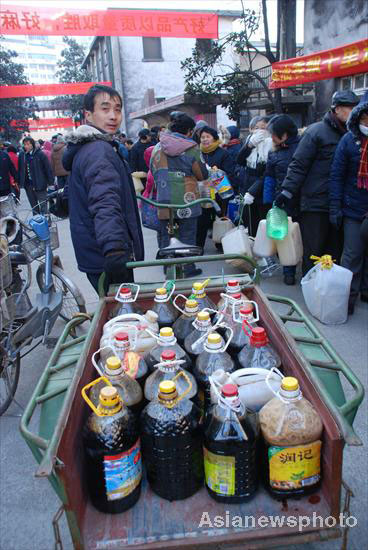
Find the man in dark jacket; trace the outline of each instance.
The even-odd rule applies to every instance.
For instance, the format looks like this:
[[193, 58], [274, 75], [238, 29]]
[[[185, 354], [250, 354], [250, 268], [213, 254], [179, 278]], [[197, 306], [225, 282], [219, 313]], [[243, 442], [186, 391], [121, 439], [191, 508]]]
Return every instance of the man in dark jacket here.
[[12, 162], [8, 153], [3, 150], [0, 150], [0, 196], [5, 196], [9, 195], [12, 191], [11, 180], [11, 175], [16, 182], [18, 178], [17, 172]]
[[324, 117], [322, 121], [312, 124], [304, 133], [288, 169], [287, 175], [283, 183], [281, 192], [276, 198], [276, 204], [281, 207], [300, 193], [300, 224], [304, 248], [302, 270], [304, 275], [314, 266], [313, 262], [309, 256], [313, 255], [331, 254], [333, 259], [340, 260], [342, 248], [342, 234], [329, 223], [329, 200], [328, 183], [334, 152], [341, 138], [346, 132], [346, 122], [352, 109], [360, 101], [350, 89], [333, 93], [331, 109]]
[[151, 135], [149, 129], [144, 128], [138, 132], [138, 140], [131, 149], [130, 154], [130, 165], [132, 172], [147, 172], [147, 168], [146, 164], [144, 160], [144, 151], [152, 145], [151, 140]]
[[46, 210], [47, 187], [53, 183], [54, 179], [50, 163], [44, 152], [36, 148], [36, 142], [30, 137], [25, 137], [23, 140], [24, 151], [19, 154], [19, 180], [20, 186], [25, 188], [26, 193], [34, 214], [41, 212], [45, 214]]
[[143, 238], [134, 187], [128, 164], [119, 153], [119, 143], [114, 140], [114, 134], [118, 133], [122, 118], [122, 100], [117, 91], [110, 87], [96, 84], [87, 93], [84, 98], [84, 106], [87, 125], [83, 125], [66, 138], [68, 145], [63, 157], [64, 168], [71, 172], [69, 179], [69, 208], [71, 235], [79, 270], [86, 273], [87, 277], [97, 291], [99, 278], [102, 272], [106, 272], [105, 289], [112, 283], [133, 282], [133, 271], [126, 268], [126, 263], [132, 260], [142, 260], [144, 256]]

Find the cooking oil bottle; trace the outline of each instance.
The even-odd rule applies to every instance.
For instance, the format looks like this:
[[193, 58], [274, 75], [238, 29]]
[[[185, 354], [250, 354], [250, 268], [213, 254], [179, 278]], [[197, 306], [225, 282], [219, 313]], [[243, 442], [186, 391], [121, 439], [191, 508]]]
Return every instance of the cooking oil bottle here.
[[[256, 302], [246, 302], [240, 301], [233, 304], [233, 318], [230, 325], [233, 330], [233, 336], [229, 345], [229, 354], [235, 359], [244, 346], [249, 344], [250, 339], [248, 333], [242, 328], [245, 321], [253, 328], [257, 327], [256, 321], [259, 319], [258, 314], [258, 308]], [[229, 329], [225, 329], [225, 337], [228, 338], [230, 334]], [[254, 309], [256, 309], [257, 314], [254, 318]]]
[[200, 310], [205, 308], [209, 308], [215, 310], [217, 309], [214, 303], [207, 295], [205, 291], [205, 287], [209, 284], [210, 278], [202, 282], [197, 282], [193, 283], [191, 297], [197, 301]]
[[177, 342], [172, 328], [168, 327], [162, 327], [158, 336], [150, 332], [149, 333], [156, 339], [157, 343], [156, 346], [149, 351], [144, 357], [149, 370], [152, 372], [156, 364], [160, 363], [160, 359], [162, 351], [167, 350], [171, 350], [175, 352], [177, 360], [184, 360], [183, 367], [188, 371], [192, 371], [192, 364], [190, 358], [181, 346]]
[[237, 386], [233, 384], [227, 384], [222, 387], [221, 393], [218, 398], [218, 403], [212, 407], [210, 417], [206, 424], [204, 439], [204, 449], [205, 483], [210, 496], [217, 501], [225, 503], [238, 503], [247, 501], [253, 497], [258, 487], [259, 471], [259, 427], [257, 416], [248, 414], [244, 406], [239, 399]]
[[185, 305], [185, 309], [182, 311], [176, 303], [177, 298], [182, 295], [177, 295], [174, 300], [174, 305], [182, 314], [175, 322], [173, 326], [173, 330], [179, 344], [182, 346], [186, 337], [193, 329], [192, 324], [199, 310], [198, 304], [196, 300], [192, 300], [186, 299]]
[[114, 334], [113, 339], [113, 348], [116, 355], [120, 360], [125, 371], [129, 376], [137, 381], [143, 390], [145, 381], [148, 375], [148, 367], [143, 357], [138, 352], [131, 351], [131, 347], [128, 333], [121, 331]]
[[141, 414], [141, 426], [142, 450], [147, 472], [147, 479], [153, 491], [161, 497], [170, 501], [184, 499], [192, 495], [201, 488], [203, 481], [203, 463], [201, 430], [199, 424], [199, 409], [187, 397], [184, 391], [179, 397], [175, 382], [171, 379], [160, 382], [156, 398], [148, 404]]
[[246, 344], [237, 356], [237, 361], [241, 368], [261, 368], [271, 370], [273, 367], [280, 368], [281, 364], [281, 360], [278, 354], [271, 344], [269, 343], [266, 331], [263, 327], [256, 327], [248, 329], [243, 325], [249, 336], [249, 344]]
[[173, 287], [169, 295], [166, 287], [162, 287], [156, 289], [154, 300], [154, 304], [152, 309], [158, 316], [158, 321], [159, 328], [168, 327], [172, 327], [172, 326], [179, 315], [179, 312], [173, 305], [170, 301], [172, 295], [175, 287]]
[[[120, 315], [134, 313], [138, 314], [142, 314], [142, 312], [136, 304], [136, 302], [140, 289], [139, 285], [130, 284], [130, 285], [122, 284], [119, 288], [115, 296], [116, 305], [112, 308], [110, 312], [109, 319], [113, 318]], [[135, 294], [133, 297], [132, 288], [136, 288]]]
[[[155, 367], [154, 372], [150, 374], [146, 381], [144, 391], [145, 398], [149, 401], [151, 401], [157, 397], [160, 383], [164, 380], [171, 380], [175, 381], [176, 388], [179, 396], [185, 393], [189, 399], [193, 399], [197, 394], [197, 384], [193, 375], [186, 371], [183, 367], [183, 361], [177, 360], [175, 351], [171, 350], [165, 350], [161, 352], [160, 362]], [[191, 385], [191, 389], [187, 393], [188, 386]]]
[[224, 297], [221, 293], [221, 298], [217, 304], [217, 308], [220, 312], [222, 310], [225, 304], [226, 299], [225, 296], [228, 297], [226, 296], [234, 297], [234, 295], [241, 294], [241, 296], [244, 301], [248, 301], [248, 300], [247, 296], [243, 293], [241, 291], [240, 282], [236, 279], [232, 279], [227, 281], [225, 289], [225, 295]]
[[103, 386], [100, 390], [98, 408], [91, 402], [86, 393], [87, 389], [95, 384], [96, 380], [82, 389], [82, 395], [93, 411], [88, 418], [83, 431], [83, 439], [85, 458], [85, 467], [86, 485], [93, 505], [101, 512], [112, 514], [123, 512], [131, 507], [138, 501], [141, 488], [142, 466], [138, 422], [136, 416], [127, 408], [121, 400], [117, 388], [110, 386], [108, 380], [97, 379], [97, 383], [102, 382]]
[[264, 459], [264, 471], [266, 488], [276, 498], [284, 498], [309, 494], [319, 487], [321, 479], [321, 451], [322, 443], [321, 438], [323, 426], [320, 416], [313, 406], [301, 393], [298, 381], [295, 377], [285, 377], [282, 381], [281, 388], [270, 401], [263, 406], [259, 414], [261, 430], [265, 444]]
[[192, 330], [187, 336], [184, 341], [184, 349], [188, 354], [190, 358], [194, 361], [201, 352], [204, 351], [204, 345], [206, 342], [205, 335], [210, 331], [212, 327], [210, 315], [209, 311], [201, 311], [197, 313], [195, 320], [192, 324]]
[[[98, 369], [99, 373], [106, 377], [117, 390], [120, 397], [124, 404], [135, 413], [139, 413], [142, 409], [144, 405], [142, 389], [137, 381], [126, 373], [122, 364], [119, 358], [115, 356], [108, 357], [102, 370]], [[101, 381], [93, 387], [91, 391], [91, 400], [96, 406], [99, 402], [99, 397], [101, 389], [104, 385], [103, 381]]]
[[234, 361], [226, 351], [228, 345], [228, 341], [225, 345], [221, 337], [216, 331], [207, 335], [207, 341], [204, 345], [204, 350], [197, 358], [193, 369], [193, 373], [199, 386], [203, 393], [203, 406], [206, 410], [211, 403], [209, 376], [213, 374], [216, 370], [221, 369], [226, 372], [233, 372], [235, 368]]

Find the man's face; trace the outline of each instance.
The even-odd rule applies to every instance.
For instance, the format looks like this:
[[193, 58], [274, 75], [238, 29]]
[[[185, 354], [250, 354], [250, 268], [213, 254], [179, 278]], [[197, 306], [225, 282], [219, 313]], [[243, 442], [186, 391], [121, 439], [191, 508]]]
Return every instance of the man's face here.
[[86, 111], [86, 120], [98, 128], [110, 134], [114, 134], [119, 130], [122, 119], [122, 107], [118, 97], [111, 97], [105, 93], [100, 93], [94, 97], [94, 111]]
[[335, 108], [335, 113], [337, 117], [341, 122], [346, 123], [353, 108], [353, 106], [344, 105], [340, 105], [336, 107]]
[[28, 141], [25, 141], [23, 145], [24, 145], [24, 148], [26, 152], [31, 152], [33, 149], [32, 143]]

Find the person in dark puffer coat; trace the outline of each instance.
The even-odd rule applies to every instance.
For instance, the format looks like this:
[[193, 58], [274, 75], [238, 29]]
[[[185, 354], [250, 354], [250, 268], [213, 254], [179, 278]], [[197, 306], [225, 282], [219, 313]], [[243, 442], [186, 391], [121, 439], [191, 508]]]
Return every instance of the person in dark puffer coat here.
[[[273, 117], [270, 121], [267, 128], [271, 135], [274, 146], [274, 150], [269, 153], [265, 171], [264, 184], [264, 203], [271, 205], [274, 199], [280, 192], [289, 166], [299, 142], [298, 129], [291, 117], [285, 114], [281, 114]], [[275, 199], [275, 204], [281, 207], [295, 220], [298, 214], [298, 203], [296, 199], [290, 200], [285, 204], [279, 205]], [[296, 266], [283, 266], [284, 282], [287, 285], [295, 285], [295, 278]]]
[[329, 181], [330, 201], [330, 222], [338, 228], [343, 222], [344, 232], [344, 244], [341, 265], [353, 272], [349, 301], [349, 314], [353, 313], [356, 300], [360, 292], [362, 301], [368, 302], [368, 256], [365, 244], [361, 237], [361, 227], [368, 210], [368, 101], [364, 101], [354, 108], [351, 113], [347, 125], [349, 131], [341, 140], [336, 150], [333, 162]]

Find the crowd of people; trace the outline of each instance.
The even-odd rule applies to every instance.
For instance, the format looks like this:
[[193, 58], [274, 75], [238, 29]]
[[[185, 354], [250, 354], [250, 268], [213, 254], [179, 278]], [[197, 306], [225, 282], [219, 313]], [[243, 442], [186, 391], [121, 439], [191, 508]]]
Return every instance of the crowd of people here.
[[[366, 238], [368, 218], [368, 96], [360, 100], [350, 89], [333, 93], [330, 109], [322, 120], [300, 130], [290, 115], [256, 116], [249, 122], [249, 134], [242, 140], [238, 126], [212, 128], [203, 120], [196, 121], [183, 111], [173, 111], [167, 125], [141, 129], [135, 141], [120, 132], [122, 101], [118, 92], [110, 87], [94, 85], [84, 98], [85, 123], [67, 136], [55, 135], [50, 142], [36, 142], [30, 137], [24, 137], [19, 153], [13, 145], [5, 144], [1, 151], [0, 195], [19, 194], [19, 187], [24, 187], [32, 209], [45, 200], [48, 186], [56, 179], [58, 188], [68, 188], [71, 234], [79, 268], [96, 288], [99, 275], [105, 270], [108, 282], [133, 281], [133, 275], [124, 265], [133, 258], [137, 260], [144, 258], [144, 245], [132, 174], [140, 179], [144, 196], [153, 198], [162, 203], [182, 204], [190, 202], [201, 196], [214, 197], [208, 176], [212, 169], [220, 170], [226, 175], [236, 195], [242, 196], [242, 221], [252, 237], [256, 235], [259, 222], [273, 205], [283, 208], [292, 219], [299, 222], [303, 244], [302, 274], [306, 274], [313, 265], [310, 255], [330, 254], [335, 261], [353, 272], [349, 309], [352, 314], [359, 292], [363, 301], [368, 301], [368, 263]], [[210, 205], [194, 206], [176, 214], [180, 241], [203, 247], [215, 218], [215, 211]], [[161, 208], [158, 212], [157, 239], [160, 248], [169, 245], [168, 212]], [[292, 286], [296, 281], [296, 266], [284, 266], [284, 283]], [[185, 276], [192, 277], [202, 273], [194, 264], [185, 267]], [[217, 197], [223, 215], [227, 214], [228, 200]]]

